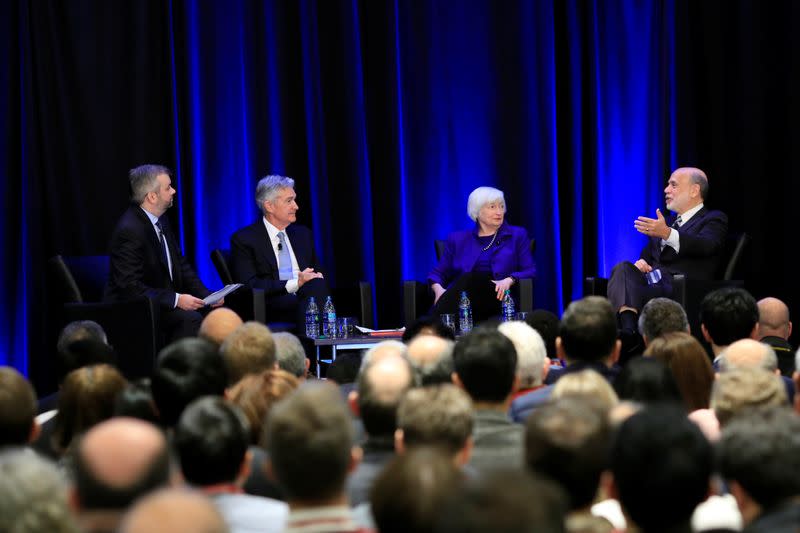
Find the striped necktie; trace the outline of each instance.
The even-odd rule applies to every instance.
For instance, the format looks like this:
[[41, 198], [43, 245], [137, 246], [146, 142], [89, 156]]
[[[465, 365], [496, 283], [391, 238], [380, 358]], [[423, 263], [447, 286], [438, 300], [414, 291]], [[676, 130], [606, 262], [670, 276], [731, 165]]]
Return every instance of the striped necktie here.
[[671, 227], [676, 229], [680, 228], [680, 227], [682, 224], [683, 223], [682, 218], [679, 214], [676, 219], [673, 223]]
[[284, 232], [279, 232], [278, 235], [279, 240], [278, 249], [278, 255], [279, 277], [280, 280], [288, 280], [293, 279], [293, 271], [290, 252], [286, 243]]

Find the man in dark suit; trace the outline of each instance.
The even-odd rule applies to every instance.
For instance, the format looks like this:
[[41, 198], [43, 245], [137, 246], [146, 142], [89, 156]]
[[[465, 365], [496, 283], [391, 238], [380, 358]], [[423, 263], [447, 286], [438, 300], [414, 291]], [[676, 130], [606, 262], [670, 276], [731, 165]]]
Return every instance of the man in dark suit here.
[[276, 175], [269, 175], [259, 180], [256, 190], [256, 201], [263, 215], [258, 221], [235, 232], [231, 238], [231, 267], [234, 280], [254, 288], [263, 289], [267, 300], [268, 320], [296, 322], [301, 333], [307, 298], [314, 296], [321, 311], [329, 291], [319, 267], [311, 232], [308, 228], [295, 224], [298, 207], [293, 179]]
[[676, 218], [669, 223], [658, 209], [656, 219], [640, 216], [634, 223], [636, 230], [648, 236], [649, 240], [636, 263], [622, 262], [615, 266], [608, 284], [608, 297], [619, 316], [622, 329], [637, 332], [637, 315], [647, 301], [658, 296], [670, 296], [672, 291], [672, 275], [683, 274], [692, 279], [712, 279], [718, 267], [728, 230], [727, 216], [719, 211], [707, 209], [703, 203], [708, 191], [708, 181], [704, 172], [698, 168], [684, 167], [673, 172], [664, 191], [667, 209], [676, 213]]
[[170, 171], [165, 167], [157, 165], [142, 165], [129, 171], [133, 205], [122, 216], [113, 232], [110, 247], [110, 272], [105, 297], [106, 301], [121, 301], [143, 296], [150, 298], [158, 304], [160, 313], [160, 324], [169, 340], [196, 335], [203, 317], [197, 311], [206, 305], [202, 299], [210, 293], [181, 253], [179, 246], [170, 229], [167, 218], [162, 216], [172, 204], [176, 191], [171, 184]]

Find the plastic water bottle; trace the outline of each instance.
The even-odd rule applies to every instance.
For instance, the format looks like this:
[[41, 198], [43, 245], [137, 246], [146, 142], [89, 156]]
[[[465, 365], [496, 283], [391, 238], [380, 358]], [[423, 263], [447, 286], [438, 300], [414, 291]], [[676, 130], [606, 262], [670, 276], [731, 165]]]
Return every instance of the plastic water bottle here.
[[336, 328], [337, 320], [336, 311], [331, 297], [328, 296], [324, 305], [323, 312], [323, 336], [330, 338], [336, 338]]
[[305, 314], [306, 332], [306, 336], [310, 338], [317, 338], [319, 335], [319, 310], [315, 301], [314, 297], [310, 297]]
[[460, 333], [463, 335], [469, 333], [472, 329], [473, 324], [471, 307], [471, 303], [465, 291], [462, 291], [459, 304], [459, 323]]
[[515, 303], [513, 299], [510, 294], [510, 290], [506, 289], [504, 295], [502, 302], [502, 313], [503, 321], [506, 322], [515, 320], [516, 315], [515, 312]]

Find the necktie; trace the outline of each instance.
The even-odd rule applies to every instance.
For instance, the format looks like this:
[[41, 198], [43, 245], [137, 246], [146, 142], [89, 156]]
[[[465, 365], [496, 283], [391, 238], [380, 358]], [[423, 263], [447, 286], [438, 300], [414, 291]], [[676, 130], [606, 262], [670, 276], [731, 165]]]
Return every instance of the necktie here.
[[682, 218], [679, 214], [678, 216], [674, 222], [673, 223], [671, 227], [677, 229], [682, 225]]
[[160, 221], [156, 221], [155, 225], [158, 231], [159, 238], [161, 245], [162, 260], [164, 261], [167, 266], [169, 274], [171, 279], [173, 278], [170, 259], [168, 246], [165, 237], [164, 233], [163, 228]]
[[279, 239], [278, 252], [279, 280], [288, 280], [293, 279], [293, 272], [290, 252], [286, 244], [284, 231], [277, 234]]

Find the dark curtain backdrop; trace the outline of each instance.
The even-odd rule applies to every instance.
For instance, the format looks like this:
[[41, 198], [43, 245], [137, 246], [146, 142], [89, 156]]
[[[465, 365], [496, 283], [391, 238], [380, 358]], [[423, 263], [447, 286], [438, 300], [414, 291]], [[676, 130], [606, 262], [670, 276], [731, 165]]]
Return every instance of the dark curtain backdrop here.
[[708, 203], [729, 213], [734, 227], [754, 235], [745, 270], [748, 287], [759, 297], [769, 294], [798, 302], [787, 238], [796, 227], [794, 214], [798, 105], [798, 5], [794, 2], [582, 0], [380, 1], [229, 1], [149, 0], [116, 2], [12, 0], [0, 3], [0, 166], [2, 170], [0, 362], [19, 367], [42, 383], [51, 368], [54, 303], [43, 264], [51, 254], [105, 254], [112, 226], [128, 202], [127, 169], [145, 162], [163, 163], [174, 169], [179, 198], [169, 215], [179, 228], [183, 247], [208, 286], [220, 285], [208, 255], [213, 248], [227, 247], [230, 233], [259, 216], [253, 196], [256, 179], [267, 173], [283, 173], [296, 178], [301, 223], [312, 226], [329, 278], [340, 287], [365, 279], [374, 283], [379, 326], [401, 326], [401, 281], [424, 278], [434, 261], [432, 241], [471, 224], [466, 215], [466, 196], [478, 185], [493, 185], [505, 191], [509, 222], [526, 227], [537, 242], [536, 305], [558, 312], [581, 293], [584, 274], [608, 274], [617, 260], [635, 259], [644, 241], [633, 229], [633, 219], [663, 206], [662, 189], [672, 167], [696, 164], [709, 172], [712, 193]]

